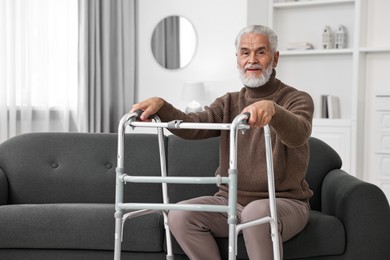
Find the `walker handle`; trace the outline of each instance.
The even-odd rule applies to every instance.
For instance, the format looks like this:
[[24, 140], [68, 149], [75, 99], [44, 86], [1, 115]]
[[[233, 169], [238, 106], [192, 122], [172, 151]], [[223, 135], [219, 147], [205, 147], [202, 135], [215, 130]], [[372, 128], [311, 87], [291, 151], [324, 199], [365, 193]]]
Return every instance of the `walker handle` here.
[[248, 124], [249, 122], [249, 118], [250, 120], [251, 114], [249, 112], [246, 112], [242, 114], [247, 116], [247, 118], [242, 121], [244, 125], [245, 124]]
[[137, 114], [136, 120], [137, 119], [138, 120], [141, 115], [144, 111], [140, 109], [136, 110], [133, 112]]
[[[136, 110], [133, 112], [137, 114], [137, 118], [135, 119], [139, 120], [140, 118], [140, 117], [144, 111], [140, 109]], [[156, 118], [156, 114], [152, 114], [154, 115], [150, 115], [148, 119], [154, 119]]]

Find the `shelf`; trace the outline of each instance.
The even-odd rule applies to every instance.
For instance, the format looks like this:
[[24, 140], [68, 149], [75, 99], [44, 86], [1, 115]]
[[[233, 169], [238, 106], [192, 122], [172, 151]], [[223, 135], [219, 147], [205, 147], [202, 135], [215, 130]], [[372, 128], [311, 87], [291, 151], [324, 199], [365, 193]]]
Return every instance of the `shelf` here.
[[360, 52], [373, 53], [390, 52], [390, 47], [363, 47], [365, 48], [360, 48], [359, 50]]
[[319, 118], [314, 118], [313, 121], [313, 125], [316, 126], [321, 126], [340, 127], [351, 127], [352, 125], [352, 120], [348, 119], [337, 119]]
[[[283, 37], [279, 44], [279, 52], [284, 61], [278, 68], [279, 77], [292, 84], [298, 86], [312, 96], [316, 108], [313, 123], [313, 135], [322, 138], [334, 146], [340, 155], [346, 167], [355, 175], [362, 175], [361, 159], [363, 152], [359, 149], [362, 145], [362, 119], [363, 115], [360, 103], [364, 96], [365, 90], [362, 85], [363, 63], [377, 57], [373, 55], [365, 55], [366, 52], [390, 53], [390, 46], [386, 46], [387, 40], [384, 35], [380, 38], [387, 48], [365, 48], [370, 42], [381, 44], [372, 41], [368, 42], [366, 46], [362, 46], [365, 29], [360, 27], [366, 20], [364, 5], [369, 0], [291, 0], [283, 2], [269, 0], [269, 24]], [[347, 48], [341, 49], [322, 49], [325, 25], [330, 26], [334, 39], [336, 39], [338, 29], [341, 24], [347, 28]], [[338, 96], [340, 101], [341, 118], [321, 118], [319, 110], [322, 106], [321, 98], [324, 94]], [[296, 49], [287, 49], [293, 42], [307, 42], [312, 44], [315, 49], [302, 50]]]
[[296, 1], [286, 2], [274, 3], [273, 6], [275, 8], [292, 8], [297, 7], [316, 6], [334, 5], [339, 4], [354, 4], [355, 2], [355, 0], [320, 0], [316, 1], [307, 0], [303, 1]]
[[344, 49], [322, 49], [302, 50], [284, 50], [280, 51], [280, 55], [283, 56], [293, 56], [312, 55], [324, 55], [351, 54], [353, 53], [353, 50], [351, 48], [348, 48]]
[[385, 97], [386, 98], [390, 98], [390, 91], [388, 92], [383, 92], [377, 93], [376, 92], [375, 97], [379, 98], [377, 97], [381, 98]]

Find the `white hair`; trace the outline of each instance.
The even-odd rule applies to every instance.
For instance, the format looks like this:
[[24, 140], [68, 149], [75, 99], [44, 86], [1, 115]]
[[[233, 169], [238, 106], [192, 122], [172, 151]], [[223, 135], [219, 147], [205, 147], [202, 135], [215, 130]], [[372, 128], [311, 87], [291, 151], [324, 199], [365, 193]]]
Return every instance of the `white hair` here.
[[249, 33], [253, 33], [263, 35], [267, 35], [270, 45], [272, 53], [274, 53], [277, 49], [278, 41], [278, 37], [274, 31], [270, 28], [266, 26], [262, 25], [251, 25], [242, 29], [238, 34], [235, 41], [235, 45], [237, 52], [239, 47], [241, 39], [242, 36]]

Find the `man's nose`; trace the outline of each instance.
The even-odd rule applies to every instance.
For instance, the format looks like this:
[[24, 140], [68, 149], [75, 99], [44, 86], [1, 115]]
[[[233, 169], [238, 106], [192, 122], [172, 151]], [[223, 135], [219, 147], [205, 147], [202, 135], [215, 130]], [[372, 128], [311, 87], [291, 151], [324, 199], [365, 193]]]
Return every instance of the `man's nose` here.
[[257, 58], [255, 53], [251, 53], [249, 56], [249, 58], [248, 62], [252, 64], [257, 63], [258, 63]]

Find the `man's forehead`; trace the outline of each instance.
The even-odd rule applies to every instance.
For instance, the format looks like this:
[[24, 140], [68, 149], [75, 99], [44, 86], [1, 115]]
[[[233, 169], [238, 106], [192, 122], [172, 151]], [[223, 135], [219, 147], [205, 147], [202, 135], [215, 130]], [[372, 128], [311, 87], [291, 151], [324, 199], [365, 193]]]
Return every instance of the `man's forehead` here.
[[267, 48], [269, 45], [268, 36], [266, 35], [250, 33], [251, 34], [246, 34], [241, 37], [240, 44], [239, 48], [262, 48], [260, 47]]

